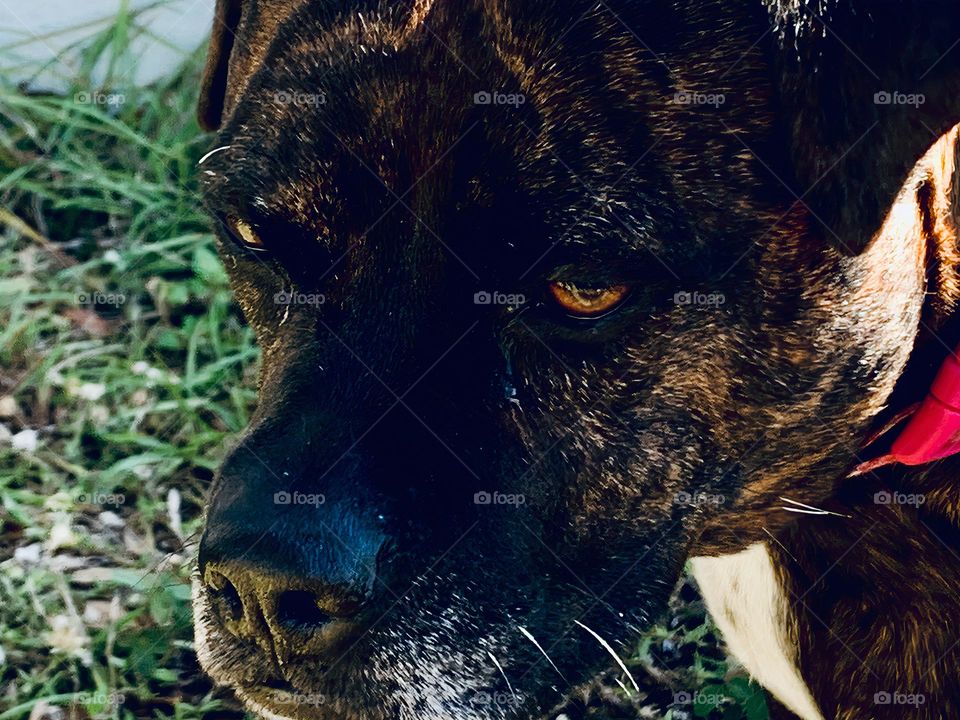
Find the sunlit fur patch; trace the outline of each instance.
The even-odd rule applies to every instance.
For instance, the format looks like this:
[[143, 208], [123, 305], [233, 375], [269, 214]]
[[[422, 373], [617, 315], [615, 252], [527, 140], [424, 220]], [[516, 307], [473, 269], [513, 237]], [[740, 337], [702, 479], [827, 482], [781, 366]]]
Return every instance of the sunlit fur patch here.
[[[800, 458], [770, 466], [746, 485], [742, 494], [745, 510], [733, 521], [731, 539], [714, 544], [711, 537], [696, 551], [702, 554], [740, 550], [744, 539], [762, 539], [750, 533], [760, 527], [772, 529], [791, 519], [790, 513], [776, 512], [781, 494], [814, 503], [830, 493], [829, 478], [810, 470], [836, 452], [838, 434], [867, 426], [883, 409], [902, 374], [913, 349], [926, 299], [928, 246], [925, 211], [918, 202], [918, 189], [952, 166], [954, 131], [933, 145], [913, 169], [880, 228], [865, 251], [856, 256], [835, 255], [832, 267], [826, 266], [808, 279], [802, 298], [811, 306], [810, 316], [822, 318], [810, 337], [793, 346], [785, 343], [781, 353], [795, 353], [797, 367], [824, 367], [814, 386], [794, 395], [789, 404], [763, 409], [770, 434], [781, 437], [796, 436], [805, 453]], [[825, 409], [822, 399], [833, 392], [852, 389], [862, 383], [863, 387], [849, 402]], [[770, 248], [767, 262], [791, 264], [784, 256], [788, 250]], [[846, 442], [856, 448], [857, 435]], [[851, 467], [858, 460], [851, 451]]]
[[960, 303], [960, 254], [956, 213], [960, 191], [960, 187], [955, 179], [960, 151], [960, 126], [956, 126], [941, 138], [926, 155], [920, 165], [927, 168], [926, 179], [928, 186], [918, 193], [918, 200], [927, 202], [925, 209], [925, 230], [927, 234], [928, 254], [931, 286], [927, 292], [931, 294], [930, 315], [925, 320], [929, 326], [938, 326], [955, 311]]

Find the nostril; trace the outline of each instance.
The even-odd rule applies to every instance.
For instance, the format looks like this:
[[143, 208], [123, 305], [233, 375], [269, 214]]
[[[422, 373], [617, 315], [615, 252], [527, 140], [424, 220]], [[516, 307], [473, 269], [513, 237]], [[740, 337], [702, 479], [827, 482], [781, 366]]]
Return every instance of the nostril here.
[[320, 608], [317, 596], [307, 591], [284, 591], [277, 599], [276, 613], [279, 622], [290, 629], [314, 629], [331, 621], [333, 617]]
[[223, 608], [226, 612], [229, 619], [236, 621], [240, 620], [243, 614], [243, 606], [241, 598], [238, 591], [232, 582], [220, 573], [211, 573], [208, 577], [207, 584], [210, 592], [220, 603]]
[[235, 587], [231, 582], [226, 581], [220, 592], [223, 598], [225, 606], [232, 620], [239, 620], [243, 614], [243, 606], [239, 593]]

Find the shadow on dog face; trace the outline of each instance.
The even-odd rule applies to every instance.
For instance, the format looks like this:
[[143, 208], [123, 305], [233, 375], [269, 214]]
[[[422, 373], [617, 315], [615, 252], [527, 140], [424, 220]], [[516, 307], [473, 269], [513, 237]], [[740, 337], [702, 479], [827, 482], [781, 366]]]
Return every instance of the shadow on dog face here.
[[[651, 0], [599, 7], [586, 3], [359, 4], [240, 2], [222, 1], [206, 80], [203, 118], [222, 127], [214, 151], [200, 165], [207, 203], [219, 222], [221, 251], [242, 309], [258, 336], [263, 355], [259, 407], [213, 486], [195, 590], [198, 650], [203, 666], [264, 716], [299, 718], [520, 718], [545, 714], [574, 685], [603, 667], [661, 612], [689, 553], [738, 549], [786, 521], [778, 495], [815, 503], [854, 459], [850, 449], [886, 398], [905, 363], [917, 328], [925, 285], [918, 210], [904, 210], [900, 234], [871, 238], [912, 163], [932, 141], [902, 131], [918, 112], [939, 133], [948, 127], [942, 108], [886, 108], [870, 100], [882, 87], [848, 59], [836, 82], [863, 84], [856, 102], [811, 70], [845, 51], [774, 4]], [[878, 69], [889, 64], [872, 44], [896, 23], [879, 20], [868, 43], [847, 39]], [[853, 204], [837, 189], [858, 173], [880, 177]], [[823, 119], [841, 105], [847, 114], [842, 132]]]

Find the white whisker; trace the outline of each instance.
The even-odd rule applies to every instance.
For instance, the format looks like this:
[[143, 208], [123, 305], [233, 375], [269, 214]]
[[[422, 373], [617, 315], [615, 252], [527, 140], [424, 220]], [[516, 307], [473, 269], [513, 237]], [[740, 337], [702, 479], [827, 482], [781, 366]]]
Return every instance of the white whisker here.
[[205, 154], [198, 162], [198, 166], [202, 164], [213, 155], [219, 152], [230, 148], [233, 145], [225, 145], [212, 150]]
[[618, 678], [614, 678], [617, 683], [623, 690], [625, 694], [629, 697], [631, 694], [629, 690], [623, 682]]
[[799, 562], [793, 554], [769, 531], [766, 527], [762, 527], [762, 530], [782, 549], [796, 562], [799, 564]]
[[635, 689], [639, 692], [640, 690], [639, 686], [627, 667], [609, 644], [600, 636], [595, 632], [580, 621], [576, 619], [574, 622], [592, 635], [615, 660], [620, 667], [630, 680]]
[[824, 516], [833, 516], [849, 518], [850, 516], [823, 510], [808, 510], [800, 508], [782, 506], [779, 508], [785, 511], [811, 515]]
[[563, 674], [555, 664], [544, 649], [529, 631], [525, 628], [521, 626], [518, 626], [518, 630], [528, 639], [532, 642], [548, 661], [550, 664], [565, 682], [567, 682]]
[[849, 518], [850, 516], [818, 508], [781, 496], [778, 499], [798, 507], [789, 507], [781, 506], [782, 510], [807, 514], [826, 515]]
[[778, 499], [796, 506], [798, 506], [812, 510], [820, 510], [820, 509], [783, 496], [778, 496]]
[[518, 700], [517, 696], [513, 689], [507, 676], [503, 668], [499, 662], [492, 653], [488, 651], [488, 656], [499, 670], [505, 681], [509, 690], [515, 701]]

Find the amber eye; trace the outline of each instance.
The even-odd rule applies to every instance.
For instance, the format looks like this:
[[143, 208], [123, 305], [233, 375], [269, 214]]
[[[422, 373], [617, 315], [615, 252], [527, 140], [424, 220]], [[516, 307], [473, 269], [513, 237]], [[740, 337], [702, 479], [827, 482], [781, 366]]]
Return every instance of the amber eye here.
[[599, 316], [617, 307], [625, 298], [629, 291], [629, 285], [621, 284], [598, 288], [585, 288], [566, 282], [554, 281], [549, 284], [550, 291], [555, 301], [566, 311], [575, 316], [585, 318], [591, 318]]
[[265, 251], [266, 247], [252, 226], [247, 222], [239, 218], [233, 217], [228, 217], [227, 223], [235, 238], [247, 248], [254, 251]]

